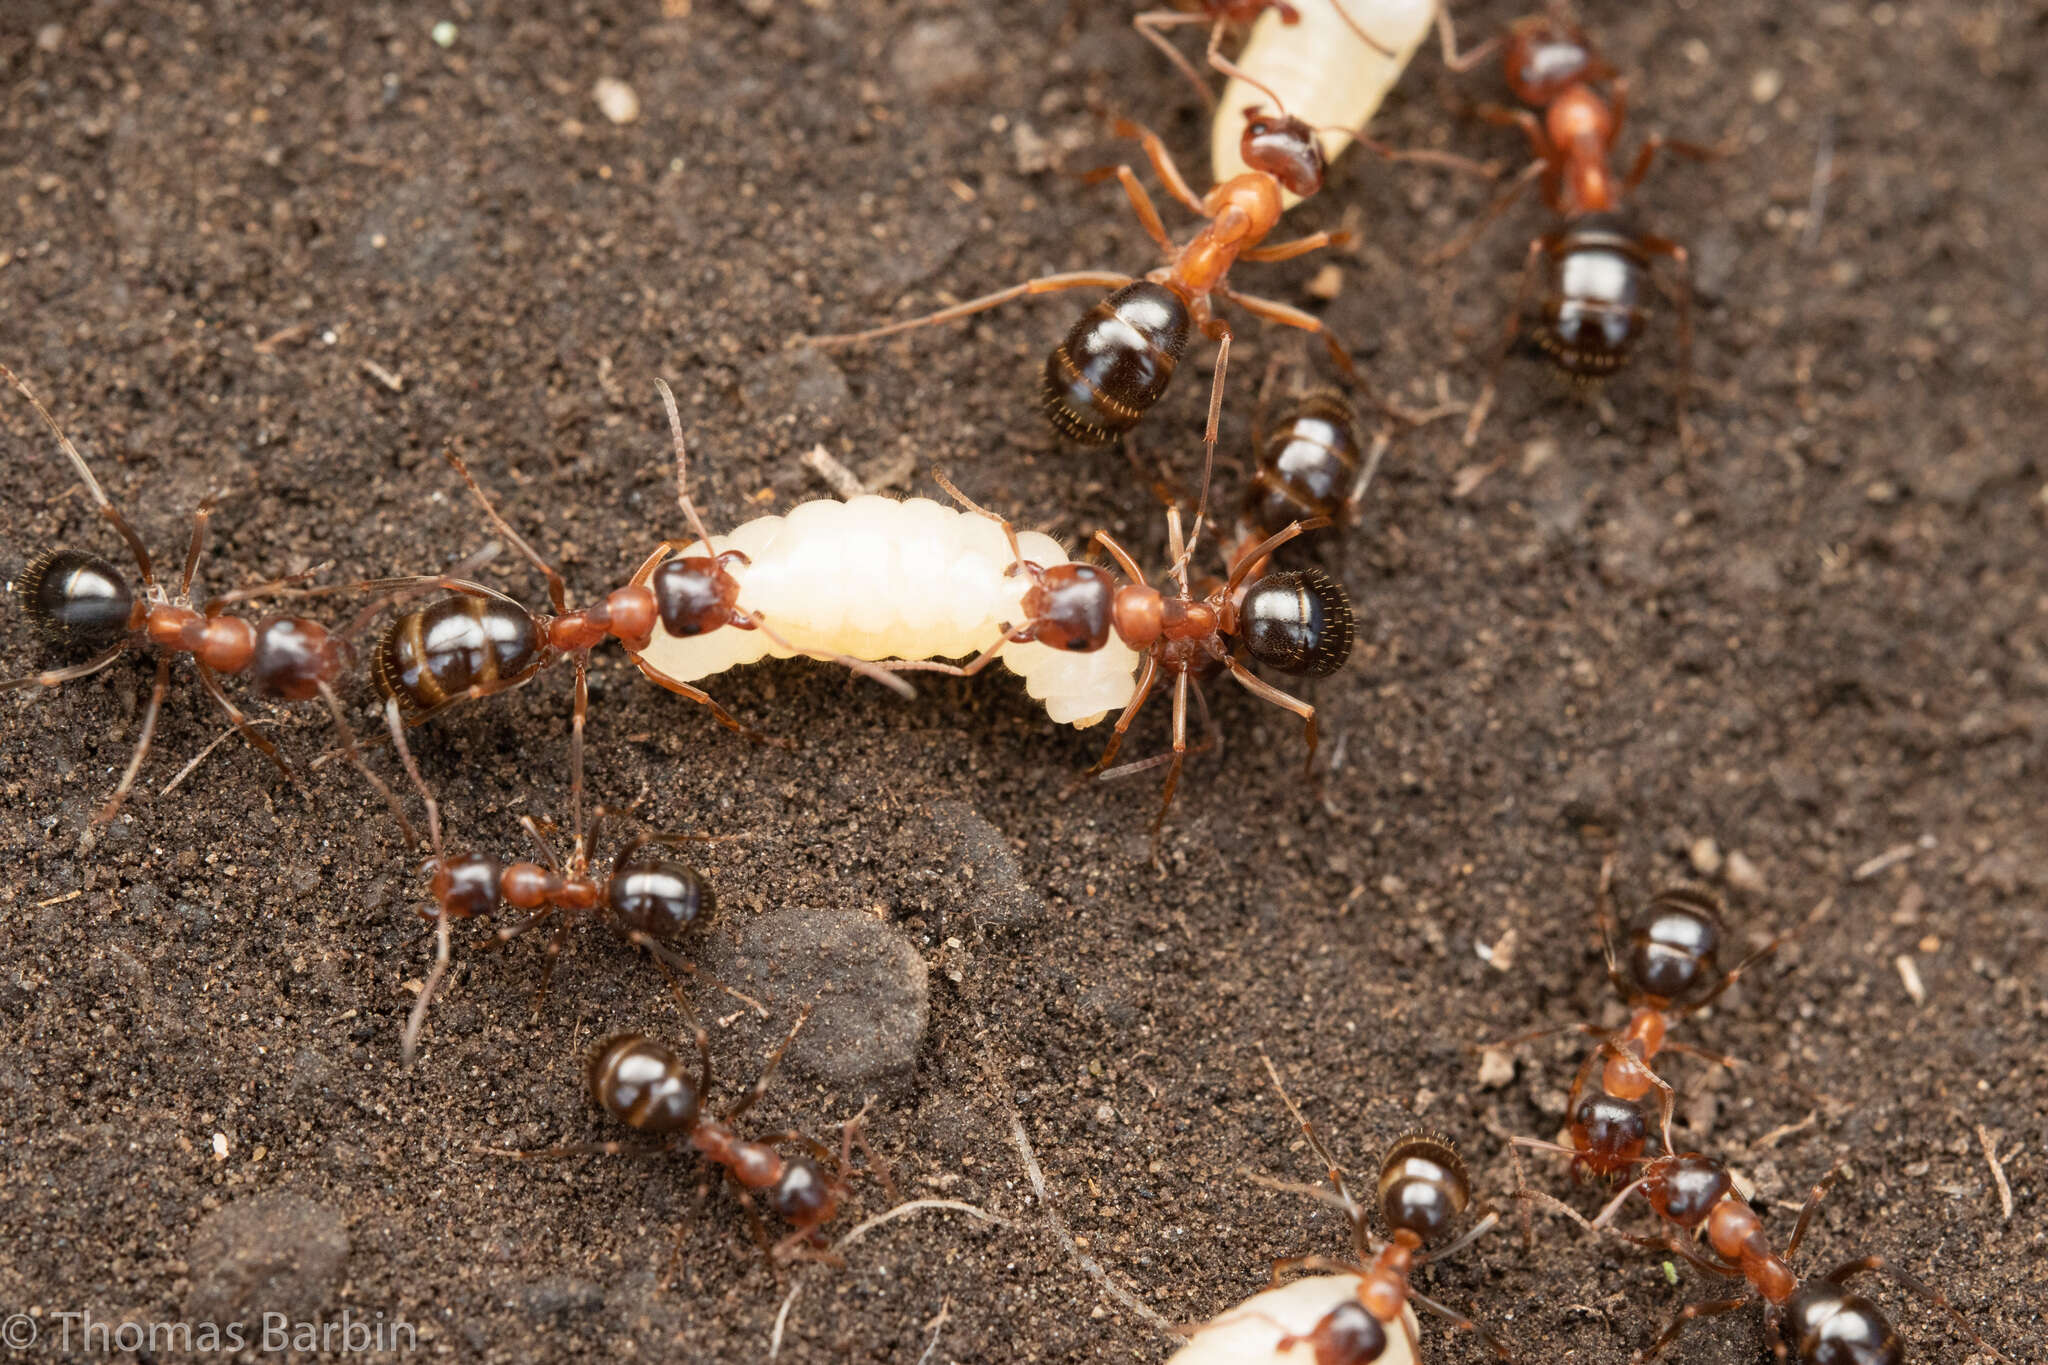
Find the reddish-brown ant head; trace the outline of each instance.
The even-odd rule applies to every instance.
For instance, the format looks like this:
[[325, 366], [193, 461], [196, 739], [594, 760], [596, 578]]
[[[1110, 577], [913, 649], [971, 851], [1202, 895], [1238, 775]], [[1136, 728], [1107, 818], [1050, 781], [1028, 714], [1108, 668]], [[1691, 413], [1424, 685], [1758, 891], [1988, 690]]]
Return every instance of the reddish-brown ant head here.
[[1721, 938], [1721, 900], [1711, 892], [1698, 886], [1680, 885], [1661, 890], [1625, 927], [1627, 969], [1630, 979], [1645, 997], [1666, 1001], [1684, 1000], [1717, 977], [1716, 954]]
[[491, 859], [467, 854], [428, 859], [422, 868], [430, 877], [430, 892], [437, 906], [453, 919], [465, 919], [488, 913], [497, 906], [499, 894], [499, 869]]
[[840, 1193], [812, 1158], [802, 1155], [788, 1159], [781, 1174], [768, 1195], [770, 1204], [780, 1216], [794, 1227], [808, 1229], [829, 1221], [837, 1212]]
[[1511, 30], [1504, 61], [1506, 81], [1516, 98], [1531, 106], [1542, 107], [1568, 88], [1583, 81], [1602, 78], [1611, 73], [1582, 31], [1568, 24], [1561, 24], [1541, 15], [1518, 23]]
[[1317, 1365], [1366, 1365], [1380, 1358], [1387, 1346], [1387, 1336], [1384, 1327], [1360, 1301], [1353, 1299], [1340, 1304], [1319, 1320], [1309, 1336]]
[[1635, 1104], [1597, 1090], [1588, 1090], [1568, 1120], [1572, 1144], [1581, 1154], [1577, 1160], [1596, 1175], [1611, 1176], [1628, 1169], [1641, 1155], [1647, 1141], [1648, 1125], [1640, 1109]]
[[715, 898], [703, 877], [688, 864], [667, 855], [656, 845], [644, 844], [622, 851], [615, 860], [606, 893], [610, 911], [624, 927], [663, 941], [676, 938], [713, 911]]
[[1025, 594], [1021, 603], [1035, 642], [1060, 650], [1090, 652], [1104, 648], [1112, 627], [1117, 580], [1103, 567], [1084, 563], [1064, 563], [1043, 571]]
[[1704, 1223], [1715, 1207], [1732, 1187], [1732, 1178], [1723, 1163], [1692, 1152], [1657, 1164], [1644, 1180], [1643, 1193], [1659, 1215], [1687, 1229], [1696, 1229]]
[[1384, 1220], [1392, 1231], [1412, 1233], [1424, 1245], [1440, 1239], [1470, 1203], [1470, 1183], [1464, 1164], [1449, 1140], [1437, 1134], [1418, 1131], [1396, 1141], [1385, 1156], [1377, 1183]]
[[1902, 1365], [1906, 1355], [1895, 1331], [1874, 1303], [1841, 1287], [1831, 1280], [1817, 1277], [1806, 1282], [1788, 1301], [1783, 1312], [1782, 1334], [1792, 1342], [1794, 1359], [1802, 1365]]
[[593, 1051], [586, 1067], [586, 1087], [596, 1103], [615, 1119], [639, 1130], [659, 1134], [678, 1134], [692, 1131], [699, 1121], [701, 1098], [680, 1059], [673, 1051], [639, 1034], [621, 1034], [604, 1041]]
[[1343, 585], [1323, 570], [1314, 568], [1268, 575], [1249, 586], [1238, 609], [1238, 627], [1248, 652], [1261, 663], [1296, 676], [1323, 677], [1335, 672], [1348, 658], [1354, 643], [1355, 628], [1353, 611]]
[[1273, 176], [1286, 190], [1304, 198], [1314, 195], [1323, 186], [1325, 163], [1320, 145], [1308, 123], [1286, 114], [1269, 114], [1255, 106], [1246, 110], [1246, 127], [1241, 139], [1240, 156], [1248, 168]]
[[22, 572], [16, 587], [30, 621], [43, 636], [61, 645], [98, 648], [113, 644], [133, 627], [136, 603], [130, 585], [115, 566], [98, 556], [69, 549], [54, 549], [37, 556]]
[[725, 555], [714, 557], [690, 557], [667, 560], [655, 569], [648, 583], [654, 592], [657, 612], [663, 626], [669, 635], [684, 638], [702, 634], [731, 624], [740, 587], [725, 569]]
[[304, 618], [278, 616], [265, 619], [256, 627], [253, 657], [249, 666], [249, 678], [259, 694], [292, 702], [308, 700], [318, 693], [320, 683], [333, 681], [350, 667], [353, 655], [347, 643], [316, 621]]

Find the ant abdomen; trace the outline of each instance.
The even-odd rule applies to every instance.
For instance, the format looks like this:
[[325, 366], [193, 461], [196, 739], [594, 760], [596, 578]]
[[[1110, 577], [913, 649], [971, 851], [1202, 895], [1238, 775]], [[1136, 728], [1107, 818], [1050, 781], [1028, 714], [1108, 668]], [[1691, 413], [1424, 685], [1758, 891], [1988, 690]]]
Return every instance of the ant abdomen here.
[[671, 1134], [688, 1133], [698, 1125], [701, 1097], [677, 1054], [643, 1035], [630, 1033], [606, 1039], [593, 1051], [586, 1067], [586, 1086], [594, 1101], [613, 1117], [634, 1128], [651, 1133]]
[[414, 723], [463, 696], [510, 687], [537, 672], [547, 659], [539, 625], [525, 609], [508, 600], [465, 593], [449, 597], [393, 620], [379, 641], [372, 668], [379, 691], [396, 701]]
[[1683, 999], [1716, 973], [1716, 955], [1721, 938], [1721, 901], [1705, 888], [1681, 883], [1662, 890], [1630, 920], [1626, 932], [1629, 974], [1644, 995], [1669, 1002]]
[[1570, 222], [1549, 252], [1547, 288], [1535, 336], [1538, 344], [1560, 368], [1575, 378], [1590, 381], [1606, 378], [1622, 367], [1646, 323], [1643, 302], [1649, 267], [1633, 228], [1618, 214], [1589, 212]]
[[1081, 444], [1107, 444], [1135, 426], [1163, 394], [1189, 341], [1191, 319], [1186, 301], [1164, 285], [1141, 279], [1114, 291], [1085, 314], [1047, 358], [1042, 391], [1046, 412], [1054, 427]]
[[1383, 1215], [1390, 1228], [1413, 1233], [1425, 1244], [1441, 1237], [1470, 1203], [1470, 1183], [1464, 1164], [1448, 1138], [1420, 1130], [1395, 1141], [1383, 1160], [1378, 1185]]
[[663, 941], [676, 938], [714, 910], [714, 896], [706, 880], [688, 864], [663, 852], [657, 844], [645, 844], [621, 852], [614, 862], [606, 893], [611, 911], [625, 927]]
[[795, 1228], [809, 1228], [830, 1220], [837, 1211], [838, 1195], [815, 1162], [804, 1155], [786, 1159], [781, 1175], [769, 1192], [768, 1199], [775, 1212]]
[[44, 637], [62, 645], [105, 646], [115, 642], [133, 628], [136, 604], [132, 588], [119, 570], [107, 560], [86, 552], [60, 548], [42, 552], [21, 572], [17, 588], [31, 622]]
[[1873, 1302], [1828, 1280], [1815, 1277], [1794, 1293], [1785, 1310], [1785, 1331], [1791, 1337], [1795, 1359], [1805, 1365], [1901, 1365], [1905, 1352], [1892, 1326]]
[[1345, 590], [1335, 578], [1319, 568], [1269, 574], [1248, 587], [1239, 609], [1239, 626], [1247, 651], [1260, 662], [1295, 676], [1322, 677], [1336, 672], [1349, 658], [1355, 639], [1354, 613]]
[[1241, 517], [1248, 538], [1264, 539], [1296, 521], [1325, 516], [1340, 521], [1348, 508], [1364, 459], [1351, 406], [1334, 392], [1322, 390], [1301, 395], [1287, 406], [1278, 422], [1258, 439], [1257, 472], [1245, 488]]

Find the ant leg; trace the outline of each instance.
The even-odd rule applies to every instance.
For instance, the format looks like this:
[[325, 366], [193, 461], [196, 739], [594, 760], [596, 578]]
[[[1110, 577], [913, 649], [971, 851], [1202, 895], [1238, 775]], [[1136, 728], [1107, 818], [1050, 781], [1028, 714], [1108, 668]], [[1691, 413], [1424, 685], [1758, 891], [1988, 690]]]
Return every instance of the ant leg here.
[[430, 849], [437, 859], [443, 854], [438, 804], [424, 780], [405, 738], [404, 725], [398, 705], [394, 698], [387, 698], [384, 707], [386, 724], [394, 746], [409, 777], [422, 800], [428, 824]]
[[693, 702], [708, 707], [719, 724], [756, 743], [768, 744], [794, 751], [798, 745], [786, 737], [766, 735], [740, 722], [706, 692], [653, 669], [642, 656], [634, 655], [634, 660], [644, 675], [652, 682]]
[[551, 606], [554, 613], [560, 615], [566, 611], [566, 587], [559, 573], [534, 550], [532, 546], [505, 521], [462, 459], [452, 449], [443, 451], [444, 457], [463, 480], [493, 526], [541, 572], [548, 582]]
[[[1665, 150], [1701, 164], [1723, 159], [1732, 154], [1736, 147], [1710, 146], [1667, 138], [1660, 134], [1653, 134], [1646, 138], [1624, 181], [1624, 193], [1633, 193], [1646, 177], [1659, 153]], [[1621, 94], [1621, 85], [1617, 82], [1614, 88], [1617, 95]], [[1614, 128], [1619, 132], [1620, 120], [1617, 115]]]
[[1501, 166], [1494, 162], [1482, 162], [1472, 158], [1431, 148], [1398, 148], [1371, 138], [1361, 136], [1353, 139], [1356, 145], [1387, 162], [1406, 162], [1432, 166], [1491, 182], [1499, 179]]
[[895, 676], [895, 672], [878, 663], [831, 651], [810, 649], [793, 644], [771, 628], [759, 613], [749, 613], [746, 618], [746, 628], [759, 630], [775, 645], [806, 657], [841, 666], [856, 674], [870, 679], [906, 698], [915, 698], [917, 692], [907, 681]]
[[1570, 1032], [1576, 1032], [1589, 1036], [1606, 1036], [1610, 1031], [1600, 1025], [1579, 1021], [1540, 1029], [1488, 1043], [1468, 1045], [1467, 1052], [1504, 1051], [1546, 1038]]
[[1444, 264], [1462, 254], [1474, 245], [1487, 228], [1510, 208], [1550, 164], [1540, 159], [1530, 162], [1473, 223], [1449, 242], [1424, 257], [1424, 264], [1431, 266]]
[[209, 599], [204, 606], [204, 614], [210, 618], [217, 616], [228, 607], [245, 600], [266, 596], [309, 580], [330, 565], [323, 563], [310, 569], [229, 591]]
[[541, 856], [541, 862], [549, 868], [558, 869], [567, 865], [559, 858], [543, 830], [531, 815], [521, 815], [519, 822], [523, 829], [534, 842]]
[[195, 661], [195, 668], [203, 687], [209, 695], [227, 714], [236, 731], [253, 747], [266, 756], [295, 788], [305, 789], [273, 743], [254, 729], [245, 713], [240, 710], [226, 694], [213, 671]]
[[1005, 624], [998, 639], [963, 666], [936, 660], [886, 660], [877, 662], [874, 667], [892, 672], [925, 671], [966, 678], [975, 676], [996, 659], [1005, 644], [1029, 642], [1032, 636], [1022, 631], [1014, 632]]
[[1692, 375], [1693, 327], [1693, 295], [1689, 252], [1683, 245], [1669, 239], [1651, 234], [1639, 240], [1643, 248], [1653, 254], [1664, 256], [1672, 262], [1677, 278], [1674, 288], [1677, 304], [1678, 376], [1674, 391], [1675, 424], [1678, 432], [1682, 451], [1690, 453], [1696, 448], [1688, 417], [1688, 404]]
[[[1192, 64], [1165, 36], [1164, 30], [1208, 21], [1208, 16], [1197, 12], [1184, 12], [1172, 10], [1155, 10], [1138, 13], [1133, 20], [1133, 26], [1188, 78], [1201, 95], [1207, 108], [1214, 108], [1217, 98]], [[1214, 27], [1221, 28], [1220, 22]]]
[[1776, 935], [1762, 947], [1752, 952], [1727, 973], [1704, 997], [1680, 1010], [1676, 1017], [1685, 1018], [1712, 1004], [1744, 974], [1770, 957], [1787, 942], [1799, 937], [1833, 907], [1832, 896], [1823, 899], [1797, 926]]
[[[1313, 1152], [1325, 1165], [1327, 1176], [1342, 1208], [1353, 1224], [1354, 1246], [1361, 1265], [1370, 1258], [1369, 1232], [1364, 1212], [1350, 1196], [1342, 1171], [1335, 1158], [1285, 1087], [1277, 1068], [1260, 1043], [1259, 1054], [1271, 1081], [1284, 1106], [1296, 1121]], [[1277, 1286], [1282, 1268], [1323, 1268], [1327, 1264], [1320, 1256], [1274, 1262], [1273, 1283]]]
[[151, 695], [145, 709], [137, 742], [128, 765], [115, 791], [90, 821], [81, 839], [80, 852], [89, 849], [95, 838], [97, 829], [111, 821], [132, 789], [139, 770], [149, 751], [163, 699], [167, 691], [172, 657], [168, 653], [160, 655]]
[[1324, 230], [1293, 240], [1244, 252], [1240, 255], [1239, 260], [1270, 263], [1289, 260], [1326, 247], [1346, 248], [1356, 243], [1357, 235], [1349, 230], [1328, 231]]
[[801, 344], [820, 349], [863, 343], [917, 329], [953, 321], [995, 308], [1014, 300], [1033, 295], [1082, 288], [1119, 288], [1133, 282], [1133, 277], [1120, 273], [1097, 271], [1077, 271], [1040, 277], [925, 315], [855, 333], [833, 334], [800, 338]]
[[1157, 680], [1158, 668], [1156, 656], [1149, 651], [1145, 656], [1132, 699], [1124, 709], [1101, 756], [1082, 776], [1087, 777], [1099, 776], [1115, 757], [1131, 724], [1151, 693]]
[[1397, 55], [1395, 49], [1388, 47], [1373, 37], [1349, 14], [1341, 0], [1331, 0], [1332, 7], [1347, 27], [1366, 45], [1384, 57], [1392, 58]]
[[0, 693], [32, 687], [56, 687], [66, 682], [81, 679], [101, 671], [115, 662], [131, 647], [130, 642], [124, 641], [98, 656], [81, 664], [0, 681]]
[[2011, 1358], [1979, 1335], [1945, 1293], [1899, 1268], [1883, 1255], [1867, 1255], [1837, 1267], [1824, 1277], [1830, 1282], [1841, 1286], [1857, 1274], [1872, 1272], [1883, 1274], [1931, 1305], [1944, 1309], [1952, 1316], [1959, 1327], [1983, 1350], [2000, 1360], [2012, 1365]]
[[1295, 1257], [1277, 1258], [1272, 1262], [1272, 1277], [1269, 1287], [1278, 1287], [1282, 1284], [1281, 1275], [1296, 1271], [1317, 1271], [1358, 1274], [1361, 1267], [1326, 1256], [1313, 1254]]
[[565, 1144], [543, 1149], [507, 1149], [479, 1146], [475, 1149], [481, 1154], [516, 1160], [556, 1159], [585, 1156], [611, 1156], [654, 1157], [674, 1152], [678, 1144], [674, 1142], [652, 1145], [625, 1142], [616, 1141]]
[[1631, 985], [1621, 971], [1615, 946], [1617, 923], [1613, 908], [1612, 888], [1616, 856], [1610, 852], [1603, 860], [1596, 892], [1596, 916], [1601, 934], [1605, 966], [1609, 981], [1619, 997], [1626, 1001], [1633, 995]]
[[1519, 332], [1523, 312], [1526, 307], [1541, 259], [1551, 248], [1555, 239], [1547, 235], [1531, 240], [1525, 256], [1524, 267], [1514, 300], [1507, 316], [1500, 345], [1488, 369], [1487, 377], [1475, 402], [1462, 438], [1463, 445], [1468, 448], [1473, 446], [1495, 398], [1499, 377]]
[[1796, 1223], [1793, 1234], [1786, 1247], [1785, 1257], [1788, 1261], [1795, 1254], [1807, 1231], [1812, 1217], [1822, 1200], [1838, 1177], [1843, 1165], [1838, 1162], [1812, 1189]]
[[1456, 409], [1447, 407], [1422, 411], [1412, 410], [1387, 397], [1359, 371], [1348, 350], [1322, 321], [1300, 309], [1278, 301], [1241, 293], [1220, 285], [1216, 292], [1265, 321], [1298, 329], [1321, 337], [1333, 362], [1352, 384], [1362, 392], [1373, 405], [1388, 416], [1408, 426], [1423, 425]]
[[585, 734], [588, 706], [587, 666], [589, 654], [588, 649], [575, 651], [571, 745], [572, 791], [572, 832], [576, 856], [587, 857], [588, 851], [584, 837], [583, 803], [585, 783]]
[[1172, 255], [1175, 245], [1168, 234], [1153, 202], [1129, 165], [1121, 164], [1115, 167], [1086, 173], [1081, 178], [1084, 184], [1094, 184], [1104, 179], [1115, 178], [1120, 182], [1135, 213], [1145, 231], [1164, 252]]
[[24, 398], [57, 441], [103, 516], [112, 522], [130, 550], [146, 588], [156, 584], [150, 559], [138, 535], [114, 505], [76, 448], [27, 384], [10, 369], [0, 364], [0, 372]]
[[564, 913], [554, 933], [544, 947], [544, 958], [541, 978], [535, 997], [534, 1008], [536, 1015], [541, 1010], [551, 987], [552, 976], [575, 924], [574, 917]]
[[752, 1086], [739, 1100], [720, 1115], [720, 1121], [730, 1123], [742, 1116], [757, 1103], [765, 1093], [769, 1080], [789, 1047], [807, 1022], [816, 1006], [814, 1002], [805, 1006], [792, 1028], [770, 1056]]
[[1657, 1356], [1676, 1339], [1691, 1322], [1699, 1318], [1716, 1316], [1737, 1310], [1751, 1302], [1755, 1295], [1746, 1295], [1736, 1298], [1687, 1304], [1648, 1349], [1638, 1351], [1631, 1357], [1632, 1365], [1643, 1365]]
[[708, 1033], [683, 989], [681, 981], [657, 942], [643, 931], [624, 929], [614, 920], [611, 927], [630, 943], [647, 950], [650, 957], [667, 980], [680, 1010], [691, 1029], [700, 1064], [698, 1091], [700, 1098], [708, 1094], [711, 1082], [711, 1064]]
[[1454, 26], [1447, 3], [1438, 3], [1436, 21], [1440, 45], [1442, 62], [1451, 72], [1462, 75], [1470, 72], [1492, 55], [1504, 41], [1504, 32], [1498, 32], [1462, 54], [1458, 53]]
[[178, 597], [187, 597], [205, 544], [206, 528], [214, 509], [214, 497], [208, 496], [202, 500], [195, 510], [191, 536], [179, 584]]
[[1151, 838], [1156, 852], [1164, 821], [1178, 787], [1187, 748], [1187, 726], [1188, 674], [1183, 670], [1177, 674], [1173, 696], [1172, 753], [1160, 806], [1152, 823]]
[[[1424, 1308], [1447, 1323], [1455, 1330], [1470, 1331], [1504, 1360], [1514, 1360], [1513, 1354], [1501, 1341], [1469, 1319], [1453, 1311], [1429, 1297], [1411, 1288], [1409, 1294], [1410, 1301]], [[1421, 1359], [1419, 1352], [1411, 1357], [1417, 1360]]]
[[1144, 585], [1146, 580], [1142, 570], [1134, 560], [1112, 536], [1102, 531], [1097, 531], [1092, 538], [1093, 543], [1111, 555], [1123, 571], [1135, 584]]
[[1259, 679], [1234, 658], [1227, 661], [1230, 673], [1246, 690], [1301, 717], [1304, 722], [1304, 738], [1307, 748], [1304, 773], [1312, 773], [1317, 741], [1316, 711], [1313, 706]]
[[1138, 140], [1153, 168], [1170, 194], [1182, 204], [1198, 214], [1205, 213], [1202, 200], [1195, 195], [1174, 161], [1163, 140], [1149, 129], [1128, 119], [1119, 117], [1112, 122], [1113, 135]]

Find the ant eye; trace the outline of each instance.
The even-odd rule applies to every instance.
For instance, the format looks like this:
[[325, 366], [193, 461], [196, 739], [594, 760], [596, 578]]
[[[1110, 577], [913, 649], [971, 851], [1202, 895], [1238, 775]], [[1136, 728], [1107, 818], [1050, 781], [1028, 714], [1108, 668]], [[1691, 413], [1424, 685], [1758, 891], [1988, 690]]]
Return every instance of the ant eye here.
[[1296, 676], [1322, 677], [1333, 673], [1347, 661], [1353, 647], [1355, 630], [1352, 608], [1342, 585], [1320, 568], [1271, 574], [1251, 586], [1240, 608], [1240, 627], [1247, 650], [1262, 663]]

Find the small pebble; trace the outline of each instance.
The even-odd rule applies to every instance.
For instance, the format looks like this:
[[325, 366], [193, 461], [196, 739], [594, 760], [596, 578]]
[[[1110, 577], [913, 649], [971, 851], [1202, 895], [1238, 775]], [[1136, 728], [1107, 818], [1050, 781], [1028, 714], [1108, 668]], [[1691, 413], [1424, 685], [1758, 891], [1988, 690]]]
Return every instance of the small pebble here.
[[458, 39], [458, 26], [452, 22], [444, 20], [435, 24], [430, 31], [431, 40], [442, 49], [451, 48]]
[[1783, 90], [1784, 78], [1781, 72], [1775, 69], [1766, 68], [1758, 71], [1751, 77], [1750, 94], [1754, 103], [1761, 105], [1771, 104]]
[[629, 84], [612, 77], [599, 78], [593, 87], [592, 95], [604, 116], [615, 125], [629, 124], [639, 119], [640, 103], [637, 94]]
[[1688, 853], [1690, 862], [1695, 872], [1702, 877], [1712, 878], [1722, 869], [1723, 857], [1716, 841], [1709, 837], [1703, 837], [1691, 842]]
[[817, 1000], [813, 1017], [787, 1053], [786, 1065], [794, 1073], [853, 1090], [908, 1077], [916, 1065], [929, 1019], [928, 967], [914, 945], [892, 924], [849, 910], [792, 908], [774, 911], [750, 922], [718, 974], [739, 988], [783, 1000]]
[[1499, 1088], [1511, 1082], [1515, 1075], [1515, 1066], [1511, 1057], [1504, 1051], [1497, 1049], [1487, 1049], [1482, 1053], [1478, 1074], [1478, 1084], [1485, 1089]]
[[1726, 880], [1730, 886], [1745, 894], [1760, 895], [1767, 889], [1767, 883], [1760, 869], [1740, 851], [1732, 851], [1726, 855]]
[[891, 65], [898, 80], [912, 96], [922, 101], [940, 101], [960, 98], [981, 89], [988, 80], [987, 68], [965, 22], [956, 18], [935, 18], [914, 23], [891, 54]]

